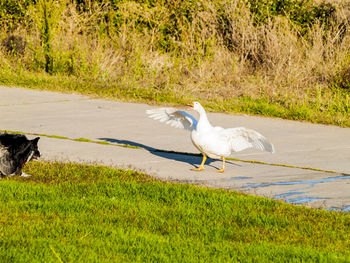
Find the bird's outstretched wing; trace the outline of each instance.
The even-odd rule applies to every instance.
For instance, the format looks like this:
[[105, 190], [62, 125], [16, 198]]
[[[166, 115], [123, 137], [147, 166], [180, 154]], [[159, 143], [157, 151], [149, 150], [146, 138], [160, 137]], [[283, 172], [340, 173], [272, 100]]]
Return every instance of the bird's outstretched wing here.
[[146, 112], [149, 116], [149, 117], [159, 121], [171, 125], [172, 127], [181, 128], [191, 131], [196, 128], [197, 124], [197, 120], [191, 115], [184, 111], [179, 110], [174, 108], [160, 108], [156, 109], [146, 110]]
[[227, 138], [229, 145], [230, 143], [231, 150], [236, 152], [241, 151], [248, 148], [253, 148], [273, 153], [274, 151], [274, 146], [269, 140], [259, 133], [253, 130], [242, 127], [236, 127], [238, 128], [223, 129], [220, 133]]

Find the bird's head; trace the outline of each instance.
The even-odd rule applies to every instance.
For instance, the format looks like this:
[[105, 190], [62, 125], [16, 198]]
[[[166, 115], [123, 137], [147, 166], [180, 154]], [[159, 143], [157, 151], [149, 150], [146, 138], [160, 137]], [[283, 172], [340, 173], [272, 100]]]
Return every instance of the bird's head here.
[[203, 108], [199, 102], [193, 102], [187, 105], [191, 107], [196, 111], [199, 112], [203, 110]]

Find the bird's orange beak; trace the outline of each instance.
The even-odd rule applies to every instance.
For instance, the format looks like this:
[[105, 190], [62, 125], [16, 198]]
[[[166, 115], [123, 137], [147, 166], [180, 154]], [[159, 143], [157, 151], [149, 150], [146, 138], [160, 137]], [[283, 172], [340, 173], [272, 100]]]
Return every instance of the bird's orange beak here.
[[189, 103], [191, 104], [187, 104], [187, 106], [192, 107], [193, 109], [194, 105], [193, 103]]

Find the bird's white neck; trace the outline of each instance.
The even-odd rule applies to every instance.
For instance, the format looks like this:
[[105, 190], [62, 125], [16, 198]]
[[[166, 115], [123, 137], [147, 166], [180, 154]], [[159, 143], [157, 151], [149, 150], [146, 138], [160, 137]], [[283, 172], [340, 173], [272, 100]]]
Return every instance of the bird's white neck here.
[[207, 117], [207, 115], [204, 109], [203, 108], [199, 110], [198, 109], [199, 115], [199, 119], [197, 125], [197, 129], [199, 129], [203, 130], [211, 127], [211, 125]]

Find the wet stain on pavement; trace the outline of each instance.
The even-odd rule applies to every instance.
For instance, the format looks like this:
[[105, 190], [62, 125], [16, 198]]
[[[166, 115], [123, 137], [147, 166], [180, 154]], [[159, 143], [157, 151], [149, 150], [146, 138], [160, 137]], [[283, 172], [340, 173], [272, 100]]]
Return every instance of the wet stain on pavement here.
[[[319, 179], [306, 180], [288, 181], [265, 183], [258, 184], [256, 183], [250, 183], [246, 184], [241, 188], [246, 189], [253, 189], [265, 187], [276, 186], [295, 186], [295, 188], [287, 191], [277, 193], [277, 192], [273, 193], [273, 197], [271, 198], [278, 200], [282, 200], [288, 203], [295, 204], [304, 204], [309, 203], [316, 200], [326, 200], [330, 198], [326, 197], [321, 196], [317, 197], [312, 196], [308, 196], [308, 191], [315, 187], [316, 185], [333, 181], [350, 179], [349, 175], [343, 174], [339, 176], [335, 176]], [[327, 208], [327, 210], [333, 210], [346, 212], [350, 212], [350, 206], [346, 206], [341, 208]]]

